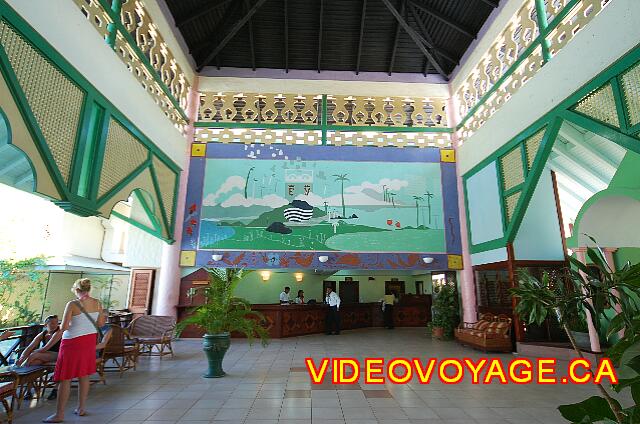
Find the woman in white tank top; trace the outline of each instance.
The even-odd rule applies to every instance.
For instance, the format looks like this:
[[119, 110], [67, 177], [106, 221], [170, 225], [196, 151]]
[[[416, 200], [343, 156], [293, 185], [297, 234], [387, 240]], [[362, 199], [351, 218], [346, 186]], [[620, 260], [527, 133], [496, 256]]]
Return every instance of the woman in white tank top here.
[[57, 412], [42, 421], [49, 423], [58, 423], [64, 421], [64, 410], [70, 394], [71, 380], [78, 377], [79, 387], [78, 405], [74, 413], [81, 416], [86, 414], [85, 407], [90, 385], [89, 377], [96, 372], [96, 349], [98, 328], [104, 325], [106, 319], [101, 304], [97, 299], [90, 297], [91, 283], [89, 279], [79, 279], [73, 284], [72, 291], [78, 299], [67, 302], [61, 327], [63, 331], [62, 340], [54, 373], [54, 380], [59, 382], [57, 402]]

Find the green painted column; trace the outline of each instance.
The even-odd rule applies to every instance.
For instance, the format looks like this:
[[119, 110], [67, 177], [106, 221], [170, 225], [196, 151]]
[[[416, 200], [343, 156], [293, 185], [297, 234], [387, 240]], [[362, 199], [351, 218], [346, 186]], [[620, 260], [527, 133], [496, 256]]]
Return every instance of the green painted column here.
[[[107, 26], [108, 34], [106, 40], [107, 43], [112, 49], [115, 48], [115, 45], [117, 33], [117, 27], [116, 23], [109, 23]], [[111, 10], [114, 16], [120, 20], [120, 16], [122, 5], [122, 0], [112, 0]]]
[[[540, 34], [545, 34], [548, 26], [546, 11], [545, 0], [535, 0], [536, 12], [538, 25]], [[547, 63], [551, 58], [550, 47], [550, 43], [544, 36], [541, 40], [542, 54], [544, 63]]]

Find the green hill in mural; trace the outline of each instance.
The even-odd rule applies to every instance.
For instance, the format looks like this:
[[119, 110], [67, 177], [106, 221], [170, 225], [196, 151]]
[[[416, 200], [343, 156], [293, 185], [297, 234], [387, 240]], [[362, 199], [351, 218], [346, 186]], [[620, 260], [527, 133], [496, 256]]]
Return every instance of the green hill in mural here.
[[[286, 224], [286, 220], [284, 217], [284, 211], [291, 206], [289, 204], [283, 206], [261, 214], [260, 216], [246, 225], [248, 227], [267, 227], [275, 222], [282, 222]], [[313, 211], [312, 218], [318, 218], [326, 215], [325, 211], [314, 206]]]

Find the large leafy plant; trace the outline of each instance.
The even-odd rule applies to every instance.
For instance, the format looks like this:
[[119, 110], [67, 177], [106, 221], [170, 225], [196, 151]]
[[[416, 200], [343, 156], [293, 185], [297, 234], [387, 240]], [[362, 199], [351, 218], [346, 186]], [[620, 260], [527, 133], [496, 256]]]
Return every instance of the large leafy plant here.
[[36, 257], [22, 260], [0, 260], [0, 327], [20, 326], [38, 322], [41, 318], [41, 311], [45, 305], [45, 287], [46, 275], [39, 268], [47, 264], [43, 258]]
[[190, 295], [193, 296], [199, 292], [204, 295], [205, 301], [202, 305], [196, 307], [191, 311], [190, 315], [178, 324], [178, 335], [182, 332], [186, 326], [193, 325], [203, 329], [208, 335], [236, 332], [243, 333], [251, 343], [258, 336], [263, 346], [267, 346], [269, 338], [267, 330], [264, 326], [265, 318], [260, 312], [251, 310], [251, 305], [248, 300], [234, 296], [235, 289], [245, 274], [242, 269], [226, 268], [211, 268], [207, 270], [209, 277], [209, 285], [192, 289]]
[[447, 338], [452, 338], [455, 327], [459, 324], [459, 306], [457, 290], [454, 283], [446, 283], [434, 289], [434, 298], [432, 306], [432, 327], [440, 327], [444, 329], [444, 336]]
[[[574, 258], [570, 258], [571, 267], [563, 272], [553, 274], [545, 273], [540, 280], [525, 272], [519, 273], [519, 286], [510, 290], [519, 299], [515, 312], [526, 322], [540, 325], [549, 317], [557, 319], [578, 356], [583, 357], [582, 351], [577, 347], [571, 331], [571, 320], [575, 318], [577, 311], [586, 311], [597, 331], [606, 328], [604, 343], [608, 341], [613, 345], [606, 352], [617, 366], [620, 382], [611, 388], [617, 392], [629, 388], [636, 405], [624, 409], [602, 384], [596, 384], [601, 396], [593, 396], [579, 403], [559, 406], [559, 410], [565, 419], [575, 423], [614, 423], [625, 424], [640, 423], [640, 410], [637, 405], [640, 400], [640, 298], [640, 264], [632, 265], [628, 262], [619, 271], [613, 271], [606, 261], [600, 249], [588, 248], [587, 254], [592, 266], [587, 266]], [[622, 331], [625, 335], [617, 341], [616, 334]], [[617, 310], [615, 314], [609, 313], [613, 307]]]

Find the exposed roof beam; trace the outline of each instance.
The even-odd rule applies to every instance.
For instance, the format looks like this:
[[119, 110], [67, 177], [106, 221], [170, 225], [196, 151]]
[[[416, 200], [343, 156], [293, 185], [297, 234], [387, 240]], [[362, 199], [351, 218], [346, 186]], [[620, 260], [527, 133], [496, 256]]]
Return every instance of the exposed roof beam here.
[[362, 10], [361, 15], [360, 30], [358, 46], [357, 54], [356, 65], [355, 71], [357, 76], [359, 74], [361, 57], [362, 48], [364, 36], [364, 31], [366, 14], [367, 0], [362, 0]]
[[324, 0], [320, 0], [319, 22], [318, 39], [318, 45], [317, 66], [317, 70], [319, 74], [321, 71], [321, 64], [322, 44], [323, 28], [324, 6]]
[[233, 0], [224, 0], [218, 3], [214, 3], [204, 8], [198, 8], [198, 10], [191, 13], [180, 19], [176, 21], [176, 27], [181, 27], [187, 24], [220, 8], [221, 8], [231, 2]]
[[590, 160], [595, 162], [598, 166], [603, 168], [607, 174], [613, 176], [615, 173], [618, 167], [605, 153], [587, 144], [569, 137], [565, 134], [558, 134], [558, 143], [563, 144], [562, 148], [568, 155], [578, 151], [587, 156]]
[[14, 185], [17, 187], [29, 181], [30, 179], [33, 180], [33, 174], [31, 170], [29, 170], [15, 179]]
[[[413, 4], [409, 4], [409, 8], [412, 16], [416, 22], [425, 40], [433, 46], [436, 46], [428, 31], [424, 23], [418, 14]], [[432, 52], [433, 50], [435, 60], [441, 59], [441, 54], [432, 46]], [[428, 60], [424, 66], [424, 72], [426, 76], [427, 70]], [[440, 61], [437, 63], [441, 63]]]
[[578, 203], [581, 205], [585, 203], [587, 199], [586, 199], [576, 192], [572, 188], [568, 187], [565, 183], [558, 181], [557, 183], [560, 190], [565, 193], [572, 198]]
[[562, 165], [558, 164], [557, 161], [552, 160], [548, 162], [550, 168], [567, 178], [574, 181], [578, 185], [583, 187], [590, 192], [593, 193], [599, 192], [601, 189], [596, 187], [591, 184], [584, 181], [584, 178], [579, 177], [574, 171], [566, 168]]
[[[253, 20], [249, 19], [248, 22], [250, 49], [251, 56], [252, 70], [255, 71], [256, 69], [254, 39], [252, 21]], [[250, 5], [249, 0], [244, 0], [245, 11], [247, 14], [250, 9]]]
[[582, 149], [595, 160], [601, 161], [611, 168], [617, 169], [618, 165], [603, 151], [593, 146], [584, 134], [571, 125], [565, 123], [561, 128], [559, 132], [559, 136]]
[[496, 2], [495, 2], [492, 0], [480, 0], [481, 2], [490, 6], [493, 8], [499, 7], [498, 6], [498, 1], [500, 0], [496, 0]]
[[288, 73], [289, 71], [289, 56], [288, 41], [289, 37], [288, 12], [288, 0], [284, 0], [284, 28], [285, 50], [285, 72]]
[[425, 46], [426, 42], [423, 37], [416, 33], [414, 29], [404, 20], [402, 16], [393, 6], [390, 2], [390, 0], [381, 0], [385, 5], [416, 44], [421, 51], [429, 60], [435, 68], [437, 72], [441, 74], [443, 78], [447, 81], [449, 80], [448, 76], [437, 62], [433, 57], [433, 55], [429, 52]]
[[411, 12], [414, 19], [418, 25], [422, 33], [423, 41], [427, 48], [431, 49], [433, 53], [437, 53], [441, 57], [446, 59], [457, 66], [460, 62], [451, 54], [445, 51], [439, 47], [435, 45], [428, 32], [424, 23], [416, 11], [413, 2], [409, 6]]
[[[400, 36], [401, 24], [397, 22], [395, 33], [389, 65], [388, 74], [390, 77], [392, 74], [393, 68], [395, 61], [397, 51], [397, 47]], [[407, 20], [406, 7], [406, 0], [401, 0], [401, 6], [400, 13], [406, 21]]]
[[200, 63], [197, 68], [198, 71], [200, 71], [213, 59], [218, 55], [227, 44], [247, 22], [267, 0], [257, 0], [255, 4], [249, 10], [239, 21], [237, 21], [227, 35], [218, 43], [216, 47], [211, 50]]
[[579, 170], [588, 175], [599, 182], [605, 187], [607, 187], [611, 178], [603, 174], [597, 170], [585, 163], [583, 163], [575, 158], [571, 153], [566, 151], [565, 145], [562, 143], [555, 143], [552, 149], [552, 151], [563, 158], [567, 162], [571, 165], [572, 168]]
[[420, 10], [430, 15], [451, 27], [456, 30], [460, 33], [472, 39], [476, 39], [476, 34], [471, 30], [459, 23], [454, 21], [450, 18], [437, 11], [433, 10], [418, 3], [412, 2], [413, 5]]

